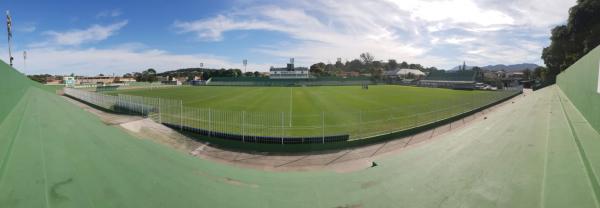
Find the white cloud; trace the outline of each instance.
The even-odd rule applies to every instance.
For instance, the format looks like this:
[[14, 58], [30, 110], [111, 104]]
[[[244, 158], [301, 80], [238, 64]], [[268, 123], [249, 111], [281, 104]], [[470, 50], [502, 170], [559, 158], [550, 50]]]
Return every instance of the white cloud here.
[[117, 17], [122, 15], [122, 13], [120, 9], [115, 9], [111, 10], [107, 10], [99, 12], [96, 16], [96, 18], [111, 17]]
[[[361, 18], [368, 17], [364, 11], [360, 13], [342, 9], [336, 14], [336, 18], [332, 18], [325, 21], [301, 9], [283, 8], [276, 6], [264, 6], [233, 12], [228, 15], [219, 15], [213, 18], [185, 22], [181, 21], [175, 21], [174, 26], [180, 33], [195, 33], [198, 38], [205, 41], [221, 41], [225, 32], [237, 30], [261, 30], [281, 32], [286, 34], [294, 39], [301, 40], [302, 44], [285, 47], [274, 45], [256, 48], [255, 50], [268, 54], [283, 57], [296, 57], [300, 63], [309, 63], [316, 60], [335, 60], [338, 56], [347, 59], [356, 57], [362, 52], [368, 51], [374, 54], [384, 56], [388, 54], [393, 54], [407, 56], [415, 56], [423, 53], [424, 49], [416, 47], [413, 43], [400, 41], [393, 30], [385, 25], [374, 24], [380, 20], [385, 20], [385, 18]], [[338, 21], [346, 18], [353, 18], [355, 21]]]
[[[280, 32], [289, 36], [294, 42], [285, 44], [265, 45], [252, 49], [258, 52], [279, 57], [297, 57], [300, 63], [313, 63], [319, 61], [335, 60], [335, 58], [354, 59], [362, 52], [371, 52], [378, 59], [383, 60], [393, 58], [446, 68], [450, 68], [464, 60], [469, 60], [476, 64], [510, 63], [531, 62], [540, 63], [541, 50], [549, 34], [549, 27], [565, 21], [568, 14], [568, 8], [574, 4], [575, 0], [524, 1], [520, 0], [433, 0], [429, 1], [417, 0], [387, 0], [367, 1], [353, 0], [343, 1], [327, 0], [319, 1], [298, 0], [294, 1], [277, 2], [270, 5], [250, 6], [241, 10], [230, 10], [213, 17], [190, 21], [176, 21], [173, 26], [181, 33], [193, 33], [201, 41], [224, 41], [224, 34], [230, 31], [249, 30], [259, 30]], [[518, 42], [536, 46], [526, 48], [516, 44]], [[469, 53], [476, 51], [480, 53]]]
[[543, 28], [547, 28], [557, 24], [566, 22], [569, 8], [576, 4], [576, 0], [497, 0], [482, 0], [478, 3], [486, 7], [495, 9], [514, 17], [515, 24]]
[[409, 0], [388, 0], [394, 3], [399, 9], [409, 12], [412, 19], [421, 19], [430, 22], [438, 22], [447, 20], [452, 23], [472, 23], [483, 26], [512, 24], [516, 21], [511, 17], [499, 11], [481, 8], [471, 0], [457, 0], [435, 1]]
[[[298, 64], [306, 65], [318, 62], [334, 61], [337, 57], [347, 60], [357, 58], [361, 52], [370, 52], [379, 60], [394, 59], [450, 69], [464, 60], [470, 65], [484, 65], [502, 63], [519, 63], [526, 62], [541, 63], [540, 54], [549, 36], [549, 28], [566, 20], [569, 8], [576, 0], [477, 0], [376, 0], [370, 1], [348, 0], [344, 1], [332, 0], [311, 1], [307, 0], [294, 0], [246, 7], [242, 10], [232, 9], [210, 17], [194, 20], [175, 20], [172, 27], [180, 34], [192, 34], [200, 41], [228, 41], [225, 34], [230, 31], [257, 30], [286, 34], [291, 40], [282, 40], [275, 44], [263, 44], [247, 50], [269, 56], [273, 56], [277, 59], [295, 57]], [[87, 28], [64, 31], [47, 31], [48, 41], [29, 44], [27, 73], [46, 73], [65, 74], [74, 73], [87, 75], [134, 72], [152, 67], [161, 71], [187, 67], [197, 67], [202, 61], [207, 67], [220, 68], [241, 68], [239, 57], [217, 56], [209, 54], [180, 54], [152, 48], [135, 40], [114, 46], [98, 48], [95, 44], [114, 36], [129, 22], [123, 21], [107, 25], [93, 25]], [[257, 64], [251, 63], [249, 70], [266, 71], [269, 66], [280, 64], [261, 63]], [[115, 17], [121, 15], [120, 9], [100, 12], [97, 17]], [[15, 56], [17, 66], [23, 61]]]
[[49, 31], [43, 32], [50, 37], [50, 40], [42, 43], [37, 43], [30, 45], [35, 47], [50, 45], [60, 45], [73, 46], [80, 45], [86, 43], [92, 43], [104, 40], [113, 35], [123, 27], [128, 24], [128, 20], [124, 20], [119, 22], [104, 26], [100, 25], [93, 25], [89, 28], [72, 30], [64, 32]]
[[[227, 58], [206, 54], [177, 54], [155, 49], [147, 49], [137, 50], [127, 47], [118, 47], [110, 49], [87, 48], [83, 49], [71, 49], [48, 47], [42, 48], [34, 48], [27, 51], [28, 56], [26, 69], [21, 56], [15, 56], [15, 66], [19, 70], [27, 74], [37, 74], [41, 73], [60, 74], [66, 74], [75, 73], [79, 75], [96, 75], [100, 73], [109, 74], [115, 73], [119, 75], [124, 73], [141, 71], [149, 68], [153, 68], [159, 71], [171, 70], [181, 68], [198, 67], [200, 63], [204, 63], [204, 67], [217, 68], [242, 68], [241, 63], [236, 63], [230, 62]], [[268, 70], [268, 64], [259, 64], [249, 63], [248, 70], [256, 70], [263, 71]]]
[[476, 41], [476, 38], [462, 38], [452, 37], [444, 40], [445, 43], [457, 45], [461, 45], [469, 42]]
[[26, 23], [15, 27], [15, 31], [25, 33], [29, 33], [37, 31], [35, 30], [37, 29], [35, 24], [31, 23]]

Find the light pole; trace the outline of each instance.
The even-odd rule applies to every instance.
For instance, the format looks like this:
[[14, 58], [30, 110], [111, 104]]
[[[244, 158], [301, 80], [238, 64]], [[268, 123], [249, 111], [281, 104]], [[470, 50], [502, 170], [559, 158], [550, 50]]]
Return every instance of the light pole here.
[[8, 47], [9, 57], [9, 61], [11, 68], [13, 65], [13, 59], [11, 50], [12, 46], [11, 42], [12, 36], [12, 22], [10, 14], [8, 10], [6, 12], [7, 23], [6, 21], [7, 26], [8, 40]]
[[27, 52], [25, 51], [23, 51], [23, 60], [24, 66], [23, 70], [25, 71], [26, 70], [26, 66]]

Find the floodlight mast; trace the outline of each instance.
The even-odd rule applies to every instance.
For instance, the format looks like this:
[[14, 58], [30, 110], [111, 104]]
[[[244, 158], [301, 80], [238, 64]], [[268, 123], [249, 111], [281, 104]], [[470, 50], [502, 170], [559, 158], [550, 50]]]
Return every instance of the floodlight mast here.
[[25, 71], [27, 66], [26, 63], [27, 56], [27, 52], [25, 51], [23, 51], [23, 60], [24, 66], [23, 70]]
[[11, 40], [12, 38], [12, 22], [10, 14], [8, 10], [6, 12], [6, 19], [8, 38], [8, 47], [9, 57], [9, 61], [11, 68], [13, 65], [13, 60], [11, 48], [12, 48]]
[[244, 73], [248, 72], [246, 71], [247, 63], [248, 62], [247, 59], [244, 59], [243, 62], [244, 69]]

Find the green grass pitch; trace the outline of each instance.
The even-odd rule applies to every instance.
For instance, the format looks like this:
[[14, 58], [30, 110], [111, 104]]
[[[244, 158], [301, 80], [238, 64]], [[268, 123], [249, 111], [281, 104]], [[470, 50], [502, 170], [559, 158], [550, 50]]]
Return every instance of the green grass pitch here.
[[[366, 90], [358, 86], [291, 87], [235, 87], [213, 86], [188, 87], [153, 89], [119, 90], [108, 94], [124, 94], [149, 97], [157, 97], [169, 99], [182, 100], [183, 106], [230, 112], [238, 112], [233, 116], [228, 116], [229, 128], [224, 128], [228, 132], [268, 136], [309, 136], [349, 134], [354, 139], [377, 135], [404, 129], [427, 123], [454, 115], [494, 101], [500, 98], [507, 96], [509, 92], [477, 91], [470, 91], [385, 85], [375, 85]], [[260, 115], [262, 112], [280, 116], [269, 117], [273, 126], [271, 130], [252, 128], [253, 124], [266, 122], [250, 120], [251, 115]], [[241, 118], [241, 112], [246, 112], [245, 126], [239, 125]], [[235, 122], [231, 122], [231, 117], [239, 117]], [[213, 122], [221, 119], [213, 116]], [[186, 112], [192, 116], [197, 115], [192, 112]], [[198, 123], [198, 127], [207, 126]]]

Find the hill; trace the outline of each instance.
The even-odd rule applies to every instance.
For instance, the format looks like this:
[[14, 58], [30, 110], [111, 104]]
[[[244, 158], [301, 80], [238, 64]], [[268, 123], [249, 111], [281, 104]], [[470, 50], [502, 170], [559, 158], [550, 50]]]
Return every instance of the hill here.
[[[505, 64], [491, 65], [480, 67], [486, 70], [497, 71], [503, 70], [511, 72], [516, 71], [522, 71], [526, 69], [534, 70], [535, 68], [539, 67], [538, 65], [529, 63], [523, 63], [523, 64], [503, 65]], [[459, 69], [462, 65], [461, 66], [457, 66], [449, 70], [451, 71], [455, 71]], [[469, 70], [475, 67], [476, 66], [466, 66], [466, 69]]]
[[495, 71], [503, 70], [508, 71], [522, 71], [526, 69], [534, 70], [535, 68], [539, 67], [537, 64], [525, 63], [521, 64], [507, 65], [500, 64], [498, 65], [489, 65], [481, 68], [488, 70]]

